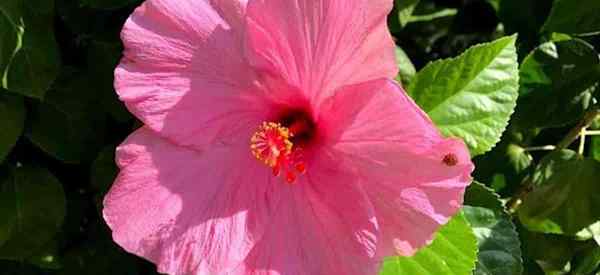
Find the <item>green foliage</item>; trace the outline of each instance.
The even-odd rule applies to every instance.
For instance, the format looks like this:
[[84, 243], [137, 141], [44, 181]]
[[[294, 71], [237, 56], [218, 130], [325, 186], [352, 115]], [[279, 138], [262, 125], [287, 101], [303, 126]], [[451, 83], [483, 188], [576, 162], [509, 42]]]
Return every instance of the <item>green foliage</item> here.
[[592, 137], [592, 143], [590, 147], [591, 155], [592, 157], [598, 161], [600, 161], [600, 137], [596, 136], [594, 137]]
[[479, 275], [517, 275], [522, 273], [522, 264], [520, 244], [517, 232], [508, 215], [502, 211], [495, 211], [491, 209], [480, 207], [465, 206], [463, 211], [477, 238], [479, 249], [477, 267], [474, 274]]
[[49, 92], [44, 104], [36, 104], [30, 114], [30, 129], [26, 134], [29, 140], [45, 152], [67, 163], [76, 163], [82, 160], [92, 160], [102, 143], [105, 120], [106, 118], [104, 114], [90, 111], [97, 102], [98, 93], [87, 93], [89, 80], [79, 75], [69, 74], [63, 78], [68, 79], [61, 82], [62, 86], [57, 85], [55, 89]]
[[518, 183], [522, 180], [529, 168], [532, 164], [533, 158], [529, 152], [526, 152], [524, 148], [514, 143], [511, 143], [506, 140], [510, 139], [507, 137], [490, 152], [482, 156], [475, 158], [475, 163], [480, 168], [475, 171], [475, 177], [479, 180], [486, 182], [494, 183], [495, 179], [502, 179], [504, 183], [496, 183], [491, 185], [500, 192], [504, 192], [514, 187], [509, 184], [514, 183]]
[[3, 121], [3, 128], [0, 132], [0, 162], [2, 162], [15, 144], [23, 129], [25, 117], [25, 107], [22, 98], [17, 97], [6, 93], [4, 91], [0, 91], [0, 116]]
[[410, 82], [416, 73], [416, 70], [410, 59], [407, 55], [402, 48], [398, 47], [396, 49], [396, 57], [399, 69], [399, 74], [397, 80], [405, 86], [407, 86]]
[[[536, 261], [543, 263], [545, 270], [549, 272], [561, 270], [566, 266], [580, 248], [582, 244], [579, 242], [575, 242], [567, 237], [561, 235], [549, 234], [543, 234], [529, 231], [525, 229], [519, 230], [519, 235], [521, 239], [523, 252], [528, 258], [529, 260]], [[530, 265], [528, 269], [532, 268]]]
[[115, 275], [126, 275], [147, 274], [138, 272], [138, 267], [135, 261], [132, 261], [132, 257], [127, 255], [125, 251], [119, 248], [112, 240], [110, 234], [105, 226], [100, 224], [95, 224], [90, 227], [89, 234], [86, 239], [80, 246], [71, 248], [65, 253], [63, 261], [64, 265], [61, 275], [78, 275], [82, 274], [91, 275], [104, 275], [108, 274]]
[[600, 33], [600, 17], [597, 15], [600, 14], [600, 2], [596, 0], [580, 0], [576, 1], [568, 0], [555, 0], [552, 10], [543, 27], [543, 30], [549, 32], [555, 32], [571, 34], [587, 34]]
[[383, 265], [380, 275], [411, 274], [430, 275], [466, 275], [471, 274], [474, 269], [477, 253], [476, 239], [463, 214], [458, 214], [452, 219], [439, 231], [431, 244], [418, 252], [413, 257], [394, 257], [386, 259]]
[[3, 172], [0, 176], [0, 216], [4, 218], [0, 220], [0, 259], [23, 260], [32, 255], [36, 249], [43, 247], [55, 235], [64, 220], [66, 203], [63, 188], [59, 181], [45, 169], [28, 166], [23, 166]]
[[539, 40], [537, 36], [551, 8], [552, 0], [500, 0], [498, 6], [498, 12], [497, 14], [508, 34], [518, 33], [520, 42], [521, 42], [520, 47], [523, 51], [519, 51], [520, 56], [525, 52], [536, 46]]
[[7, 0], [0, 4], [0, 9], [4, 11], [4, 24], [0, 25], [0, 33], [7, 37], [6, 44], [2, 39], [0, 49], [0, 67], [3, 77], [2, 86], [6, 89], [13, 92], [36, 98], [43, 98], [46, 91], [50, 86], [58, 74], [60, 59], [58, 49], [54, 35], [53, 23], [54, 9], [53, 1], [43, 0], [26, 1], [22, 0]]
[[498, 194], [481, 183], [473, 182], [469, 187], [465, 195], [465, 205], [463, 211], [476, 236], [478, 245], [478, 256], [476, 268], [473, 274], [480, 275], [502, 275], [521, 274], [523, 266], [522, 263], [520, 241], [514, 225], [511, 220], [502, 203]]
[[485, 185], [479, 182], [475, 181], [467, 188], [464, 197], [464, 204], [474, 207], [478, 207], [492, 210], [498, 212], [505, 212], [500, 196], [491, 189]]
[[524, 198], [524, 203], [519, 212], [520, 219], [529, 229], [540, 232], [573, 235], [587, 226], [600, 219], [600, 194], [600, 186], [597, 181], [600, 177], [600, 162], [587, 158], [583, 158], [573, 151], [565, 150], [551, 153], [538, 166], [532, 177], [532, 182], [537, 188]]
[[[122, 51], [122, 46], [118, 43], [99, 41], [91, 41], [86, 54], [87, 64], [93, 64], [85, 75], [88, 77], [87, 81], [93, 81], [98, 83], [92, 87], [87, 86], [91, 93], [97, 96], [97, 98], [103, 110], [113, 118], [119, 122], [127, 122], [132, 120], [132, 116], [118, 99], [117, 93], [114, 90], [113, 85], [114, 69], [118, 64], [120, 60]], [[94, 79], [89, 80], [90, 76]]]
[[102, 150], [92, 164], [92, 166], [90, 182], [94, 192], [95, 192], [95, 196], [96, 206], [100, 212], [102, 208], [102, 201], [104, 196], [108, 191], [117, 175], [118, 169], [116, 166], [114, 159], [115, 159], [115, 150], [114, 146], [108, 146]]
[[[600, 59], [593, 46], [582, 40], [576, 39], [570, 39], [557, 42], [548, 42], [541, 45], [529, 54], [522, 63], [520, 71], [520, 96], [517, 111], [515, 115], [517, 123], [523, 127], [555, 127], [564, 125], [580, 119], [585, 111], [589, 108], [592, 101], [593, 86], [600, 78]], [[544, 106], [542, 109], [537, 106]]]
[[592, 274], [600, 265], [600, 247], [594, 246], [589, 248], [575, 256], [574, 266], [572, 274]]
[[516, 37], [512, 36], [503, 38], [488, 44], [478, 45], [468, 50], [460, 56], [454, 59], [436, 61], [428, 65], [415, 76], [408, 88], [408, 93], [424, 111], [428, 114], [444, 135], [462, 138], [470, 148], [472, 156], [482, 154], [492, 149], [499, 140], [508, 123], [509, 118], [515, 107], [518, 88], [518, 65], [515, 45]]
[[397, 9], [398, 9], [398, 19], [402, 27], [409, 23], [411, 17], [415, 8], [421, 0], [395, 0]]

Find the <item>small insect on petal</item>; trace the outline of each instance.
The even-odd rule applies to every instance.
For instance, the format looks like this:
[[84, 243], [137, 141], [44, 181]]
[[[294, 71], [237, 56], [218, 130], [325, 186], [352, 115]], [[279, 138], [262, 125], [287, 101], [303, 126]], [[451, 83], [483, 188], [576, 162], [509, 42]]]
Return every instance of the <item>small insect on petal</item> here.
[[449, 153], [445, 155], [442, 161], [445, 165], [452, 167], [452, 166], [456, 166], [458, 163], [458, 158], [455, 154], [451, 153]]

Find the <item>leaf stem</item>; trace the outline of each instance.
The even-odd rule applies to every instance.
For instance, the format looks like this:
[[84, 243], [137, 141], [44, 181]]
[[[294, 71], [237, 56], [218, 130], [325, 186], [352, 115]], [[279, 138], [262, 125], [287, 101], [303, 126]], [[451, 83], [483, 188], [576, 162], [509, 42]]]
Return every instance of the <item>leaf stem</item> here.
[[578, 153], [579, 155], [583, 155], [584, 153], [585, 148], [586, 132], [586, 128], [582, 128], [580, 133]]
[[556, 149], [559, 150], [568, 148], [585, 130], [588, 126], [589, 127], [600, 114], [600, 108], [597, 107], [592, 110], [586, 113], [584, 117], [580, 123], [568, 133], [566, 137], [558, 144]]
[[543, 146], [536, 146], [524, 148], [524, 151], [551, 151], [556, 149], [556, 146], [552, 145], [547, 145]]
[[[554, 150], [560, 150], [568, 148], [577, 138], [581, 136], [582, 141], [580, 142], [579, 149], [581, 155], [585, 146], [585, 136], [591, 132], [600, 132], [600, 131], [588, 131], [585, 129], [592, 124], [596, 118], [600, 116], [600, 106], [597, 106], [586, 113], [583, 118], [565, 137], [562, 141], [555, 146]], [[519, 189], [511, 199], [507, 202], [506, 206], [509, 213], [515, 213], [525, 197], [534, 189], [533, 183], [531, 177], [527, 175], [523, 180]], [[549, 146], [540, 146], [539, 148], [531, 147], [536, 149], [545, 148]]]

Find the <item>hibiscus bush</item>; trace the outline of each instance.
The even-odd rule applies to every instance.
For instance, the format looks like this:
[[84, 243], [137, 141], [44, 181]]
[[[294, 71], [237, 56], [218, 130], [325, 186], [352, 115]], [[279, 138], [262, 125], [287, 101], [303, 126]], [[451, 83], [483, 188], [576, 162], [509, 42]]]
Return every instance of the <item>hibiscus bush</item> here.
[[[284, 60], [286, 44], [296, 54], [295, 16], [284, 7], [298, 1], [250, 0], [248, 27], [234, 17], [245, 12], [237, 0], [195, 0], [218, 7], [212, 17], [192, 11], [194, 25], [182, 18], [159, 5], [136, 10], [142, 0], [0, 0], [0, 274], [135, 274], [224, 272], [238, 258], [278, 250], [269, 268], [256, 260], [231, 274], [250, 274], [261, 266], [274, 274], [371, 274], [392, 275], [476, 275], [600, 274], [600, 0], [395, 0], [386, 20], [376, 16], [386, 0], [308, 0], [301, 3], [336, 2], [327, 24], [337, 24], [351, 34], [334, 43], [335, 30], [327, 29], [317, 42], [333, 59]], [[197, 160], [187, 155], [216, 141], [227, 145], [240, 138], [249, 157], [253, 155], [279, 175], [277, 188], [304, 184], [308, 177], [320, 176], [316, 195], [337, 214], [323, 220], [331, 229], [302, 224], [315, 222], [307, 215], [298, 222], [269, 219], [260, 226], [248, 221], [244, 230], [226, 223], [244, 212], [215, 215], [224, 200], [214, 199], [229, 188], [214, 190], [204, 186], [171, 187], [185, 174], [200, 182], [236, 175], [236, 193], [253, 196], [243, 202], [252, 204], [264, 198], [251, 194], [259, 172], [248, 175], [236, 171], [252, 165], [227, 153]], [[256, 134], [245, 136], [212, 127], [215, 116], [230, 112], [224, 82], [249, 83], [265, 71], [282, 73], [275, 78], [270, 72], [256, 79], [272, 91], [263, 96], [293, 107], [269, 107], [281, 123], [255, 124]], [[393, 140], [398, 146], [353, 145], [315, 153], [297, 151], [298, 144], [308, 143], [317, 127], [352, 137], [337, 126], [360, 128], [360, 112], [373, 113], [366, 121], [372, 132], [353, 131], [361, 139]], [[317, 102], [327, 127], [315, 124], [299, 107], [309, 103], [290, 101], [296, 89], [307, 91], [314, 82], [323, 83], [309, 101], [344, 86], [347, 91]], [[202, 77], [188, 81], [171, 80], [168, 69], [179, 70], [188, 58], [183, 42], [189, 35], [175, 30], [197, 28], [207, 39], [198, 39], [192, 60]], [[357, 179], [328, 169], [331, 164], [346, 165], [334, 155], [343, 151], [358, 159], [354, 176], [368, 174], [371, 180], [394, 181], [396, 188], [383, 184], [356, 189], [350, 184]], [[179, 223], [162, 233], [157, 225], [173, 223], [167, 212], [187, 207], [179, 213], [211, 223], [213, 227], [188, 230]], [[183, 85], [220, 92], [209, 97], [176, 99], [165, 96]], [[249, 37], [247, 53], [221, 28], [212, 28], [210, 36], [201, 30], [223, 19], [242, 37]], [[275, 228], [262, 234], [273, 239], [247, 248], [247, 234], [261, 226]], [[356, 43], [355, 26], [382, 21], [362, 36]], [[377, 222], [365, 210], [361, 196], [368, 196], [375, 207]], [[242, 56], [261, 69], [247, 74], [241, 61], [231, 57]], [[246, 97], [240, 104], [251, 110], [267, 103]], [[178, 192], [176, 201], [160, 198], [165, 186]], [[255, 122], [239, 115], [228, 126], [235, 127]], [[229, 236], [207, 249], [198, 242], [212, 243], [215, 233]], [[381, 228], [377, 241], [390, 241], [388, 250], [368, 239]], [[192, 243], [178, 240], [177, 235], [197, 234]], [[353, 240], [358, 235], [365, 250], [354, 251]], [[222, 174], [211, 167], [236, 163]], [[195, 202], [207, 204], [211, 211], [197, 212]], [[161, 61], [165, 58], [176, 58], [169, 69]], [[380, 155], [386, 155], [385, 165], [374, 165]], [[222, 53], [218, 59], [203, 59], [212, 52]], [[310, 257], [297, 251], [306, 247], [313, 249]], [[378, 44], [382, 46], [369, 53], [363, 48]], [[285, 70], [298, 65], [299, 76]], [[163, 3], [184, 3], [192, 0], [164, 0]], [[306, 72], [312, 76], [310, 84], [302, 82]], [[360, 58], [376, 55], [380, 58], [366, 62]], [[394, 192], [401, 192], [404, 204], [398, 202]], [[419, 213], [404, 209], [414, 203]], [[337, 229], [351, 223], [353, 231]], [[415, 190], [404, 186], [426, 183]], [[395, 78], [395, 83], [372, 75]], [[297, 207], [284, 202], [278, 208]], [[304, 235], [296, 238], [282, 231]], [[152, 176], [163, 173], [158, 183]]]

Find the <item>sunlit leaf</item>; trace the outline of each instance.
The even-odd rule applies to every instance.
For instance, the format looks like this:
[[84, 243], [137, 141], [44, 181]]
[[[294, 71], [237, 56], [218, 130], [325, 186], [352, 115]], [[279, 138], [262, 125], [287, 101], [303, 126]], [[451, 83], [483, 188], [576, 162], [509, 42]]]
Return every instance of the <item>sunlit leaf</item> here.
[[398, 10], [398, 19], [402, 27], [403, 27], [407, 24], [408, 24], [414, 10], [418, 4], [419, 4], [420, 0], [395, 0], [396, 5]]
[[475, 265], [477, 250], [476, 240], [472, 230], [462, 214], [458, 214], [453, 218], [438, 232], [433, 242], [427, 247], [422, 249], [415, 255], [411, 257], [392, 257], [385, 260], [380, 275], [414, 274], [425, 275], [467, 275], [472, 274]]
[[398, 64], [399, 70], [398, 80], [406, 87], [410, 82], [416, 73], [416, 70], [410, 59], [401, 47], [396, 47], [396, 59]]
[[476, 46], [468, 50], [457, 58], [437, 61], [428, 65], [415, 76], [408, 88], [409, 94], [424, 111], [428, 113], [431, 118], [444, 135], [462, 138], [470, 148], [472, 156], [479, 155], [492, 149], [499, 140], [515, 107], [518, 94], [518, 67], [515, 43], [516, 37], [512, 36], [499, 39], [493, 42]]

